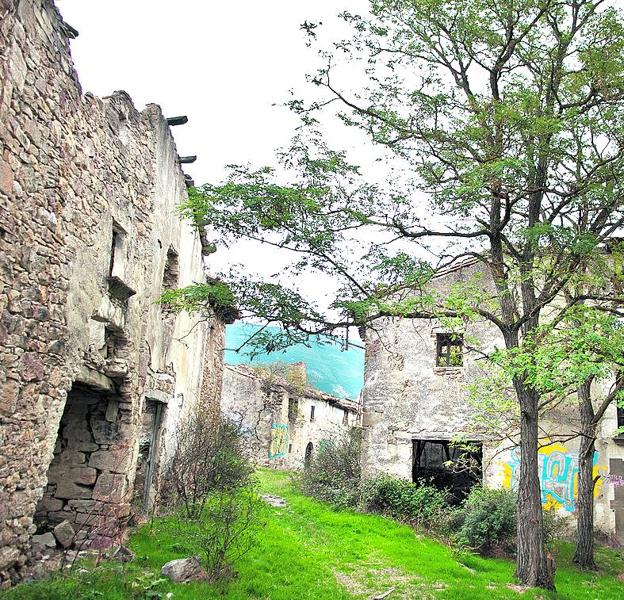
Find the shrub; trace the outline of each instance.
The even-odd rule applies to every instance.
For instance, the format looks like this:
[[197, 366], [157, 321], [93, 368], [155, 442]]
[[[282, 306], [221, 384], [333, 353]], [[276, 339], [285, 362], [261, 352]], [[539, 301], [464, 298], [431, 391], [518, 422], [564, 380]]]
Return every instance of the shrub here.
[[517, 522], [516, 511], [517, 498], [515, 494], [506, 490], [477, 487], [472, 489], [462, 506], [456, 513], [457, 532], [455, 538], [458, 543], [469, 547], [483, 554], [490, 554], [496, 548], [507, 550], [514, 546]]
[[361, 474], [360, 458], [361, 442], [361, 431], [357, 429], [351, 429], [348, 434], [343, 437], [327, 440], [320, 444], [318, 452], [307, 462], [299, 484], [303, 492], [318, 499], [329, 502], [336, 507], [355, 507], [358, 503]]
[[202, 555], [202, 563], [211, 581], [224, 581], [234, 576], [233, 563], [251, 548], [255, 526], [258, 521], [258, 498], [251, 482], [253, 467], [245, 452], [245, 439], [240, 426], [228, 420], [214, 421], [208, 413], [201, 411], [187, 420], [178, 430], [176, 437], [176, 445], [166, 464], [160, 486], [161, 501], [177, 513], [176, 526], [183, 534], [193, 552]]
[[388, 515], [398, 519], [411, 521], [427, 527], [433, 526], [435, 522], [441, 522], [440, 517], [450, 509], [447, 500], [447, 492], [429, 485], [417, 484], [405, 479], [396, 478], [388, 475], [380, 475], [363, 482], [361, 492], [361, 505], [364, 510]]
[[245, 454], [245, 441], [240, 425], [226, 419], [215, 422], [207, 412], [201, 411], [192, 416], [180, 426], [176, 434], [175, 447], [166, 464], [159, 488], [160, 496], [163, 503], [172, 508], [181, 508], [188, 518], [195, 519], [203, 513], [205, 504], [212, 493], [224, 491], [236, 491], [250, 484], [250, 478], [253, 471], [253, 466]]
[[221, 491], [213, 493], [205, 504], [201, 517], [194, 521], [187, 521], [183, 526], [189, 545], [193, 547], [193, 553], [199, 554], [210, 581], [216, 582], [229, 580], [236, 574], [232, 565], [250, 550], [255, 538], [255, 531], [259, 521], [260, 501], [252, 488], [244, 488], [237, 491]]

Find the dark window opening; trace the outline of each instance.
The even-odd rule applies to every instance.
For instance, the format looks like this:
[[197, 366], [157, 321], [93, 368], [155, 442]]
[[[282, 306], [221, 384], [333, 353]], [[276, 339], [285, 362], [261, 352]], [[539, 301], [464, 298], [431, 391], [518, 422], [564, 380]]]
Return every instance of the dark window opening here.
[[315, 407], [313, 404], [311, 407], [310, 417], [310, 421], [313, 422], [315, 419]]
[[289, 444], [288, 449], [288, 453], [292, 453], [292, 444]]
[[[624, 428], [624, 407], [620, 406], [616, 406], [617, 416], [617, 425], [618, 429], [620, 428]], [[619, 434], [624, 436], [624, 432]]]
[[163, 275], [162, 286], [163, 290], [178, 288], [179, 280], [179, 258], [178, 254], [174, 248], [170, 247], [168, 251]]
[[472, 487], [482, 481], [482, 442], [467, 442], [460, 444], [454, 444], [449, 440], [413, 440], [413, 454], [412, 477], [414, 482], [430, 483], [440, 488], [449, 489], [452, 503], [459, 503], [464, 499]]
[[298, 415], [298, 400], [295, 398], [289, 398], [288, 409], [288, 421], [291, 423], [295, 423]]
[[120, 233], [113, 228], [112, 235], [112, 240], [110, 253], [109, 276], [112, 276], [113, 274], [115, 263], [115, 257], [118, 250], [120, 243]]
[[348, 425], [348, 411], [344, 409], [343, 410], [343, 425]]
[[[167, 253], [166, 261], [163, 274], [162, 285], [162, 291], [178, 288], [179, 284], [179, 259], [178, 254], [173, 247], [170, 247]], [[164, 303], [161, 306], [161, 313], [168, 324], [172, 327], [175, 320], [175, 312], [170, 304]]]
[[458, 334], [444, 333], [437, 333], [437, 340], [436, 366], [441, 367], [459, 367], [463, 366], [463, 336]]
[[109, 276], [123, 278], [124, 273], [123, 272], [125, 259], [124, 255], [125, 237], [125, 230], [115, 221], [113, 221], [112, 230], [109, 269]]

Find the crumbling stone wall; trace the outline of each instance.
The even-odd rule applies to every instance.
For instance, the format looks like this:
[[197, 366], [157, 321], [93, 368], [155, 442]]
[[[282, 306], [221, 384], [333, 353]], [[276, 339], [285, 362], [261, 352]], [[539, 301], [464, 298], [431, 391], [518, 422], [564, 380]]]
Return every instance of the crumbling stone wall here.
[[[496, 347], [505, 347], [499, 329], [484, 320], [467, 323], [463, 332], [465, 341], [462, 366], [439, 367], [436, 362], [437, 334], [449, 331], [437, 319], [381, 319], [366, 330], [365, 377], [362, 408], [363, 444], [362, 464], [365, 475], [384, 473], [409, 479], [413, 478], [414, 441], [450, 440], [457, 436], [483, 442], [483, 483], [495, 487], [515, 488], [519, 474], [519, 454], [513, 443], [517, 430], [512, 426], [501, 434], [509, 437], [502, 442], [480, 436], [472, 423], [472, 409], [467, 400], [469, 384], [484, 376], [480, 352], [488, 353]], [[544, 447], [540, 452], [543, 503], [563, 516], [574, 516], [579, 440], [570, 438], [579, 428], [579, 417], [572, 403], [549, 413], [540, 426]], [[624, 541], [624, 517], [620, 490], [624, 487], [618, 476], [624, 456], [624, 443], [614, 435], [617, 430], [616, 406], [611, 406], [602, 421], [596, 447], [595, 474], [603, 476], [595, 493], [595, 512], [596, 526]], [[440, 274], [431, 283], [442, 295], [458, 282], [476, 282], [485, 287], [492, 285], [480, 272], [478, 263], [472, 262]], [[594, 389], [596, 399], [604, 396], [604, 390]]]
[[[235, 366], [226, 365], [223, 374], [223, 386], [221, 396], [221, 414], [241, 424], [247, 436], [251, 455], [256, 464], [276, 468], [299, 469], [303, 467], [309, 445], [314, 453], [323, 441], [346, 433], [349, 427], [359, 426], [359, 407], [357, 402], [339, 399], [312, 389], [305, 385], [305, 378], [295, 377], [297, 384], [275, 375], [241, 365]], [[305, 364], [301, 366], [305, 376]]]
[[[82, 93], [70, 56], [69, 43], [75, 32], [64, 23], [51, 0], [0, 0], [0, 309], [0, 581], [15, 578], [31, 553], [30, 536], [64, 517], [85, 536], [77, 542], [103, 547], [116, 541], [111, 520], [122, 521], [129, 515], [143, 420], [149, 402], [161, 403], [162, 423], [150, 460], [158, 465], [178, 422], [197, 406], [200, 399], [206, 333], [210, 326], [185, 315], [172, 316], [156, 302], [172, 275], [167, 263], [176, 255], [177, 279], [182, 286], [203, 278], [201, 240], [192, 227], [179, 221], [174, 207], [187, 196], [171, 131], [158, 106], [150, 105], [140, 113], [124, 91], [103, 99]], [[218, 368], [219, 358], [210, 362]]]

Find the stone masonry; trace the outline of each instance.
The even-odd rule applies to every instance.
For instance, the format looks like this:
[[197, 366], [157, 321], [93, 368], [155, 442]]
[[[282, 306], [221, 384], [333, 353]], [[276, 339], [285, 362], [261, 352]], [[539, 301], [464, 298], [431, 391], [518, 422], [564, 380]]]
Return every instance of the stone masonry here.
[[56, 530], [58, 543], [100, 547], [117, 543], [124, 525], [133, 514], [149, 508], [154, 499], [154, 482], [177, 423], [193, 410], [201, 398], [214, 398], [220, 387], [224, 325], [216, 319], [198, 324], [189, 316], [172, 314], [156, 302], [164, 289], [203, 280], [202, 244], [193, 227], [179, 221], [174, 207], [186, 197], [186, 189], [170, 127], [156, 104], [139, 112], [124, 91], [102, 99], [82, 93], [68, 47], [76, 32], [65, 24], [51, 0], [0, 0], [0, 400], [0, 583], [15, 580], [32, 553], [31, 536]]

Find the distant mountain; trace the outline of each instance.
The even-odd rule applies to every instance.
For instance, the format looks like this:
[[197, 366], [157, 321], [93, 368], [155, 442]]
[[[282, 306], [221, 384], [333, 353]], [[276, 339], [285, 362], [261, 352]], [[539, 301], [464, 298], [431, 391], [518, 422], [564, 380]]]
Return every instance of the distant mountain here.
[[250, 357], [245, 348], [237, 353], [233, 349], [240, 347], [260, 326], [249, 323], [237, 322], [226, 327], [226, 340], [225, 363], [232, 365], [259, 365], [280, 362], [290, 364], [301, 362], [306, 364], [308, 383], [314, 388], [339, 398], [357, 399], [363, 386], [364, 368], [364, 349], [351, 347], [343, 352], [339, 341], [329, 344], [310, 341], [310, 347], [300, 344], [295, 345], [282, 352], [277, 352]]

